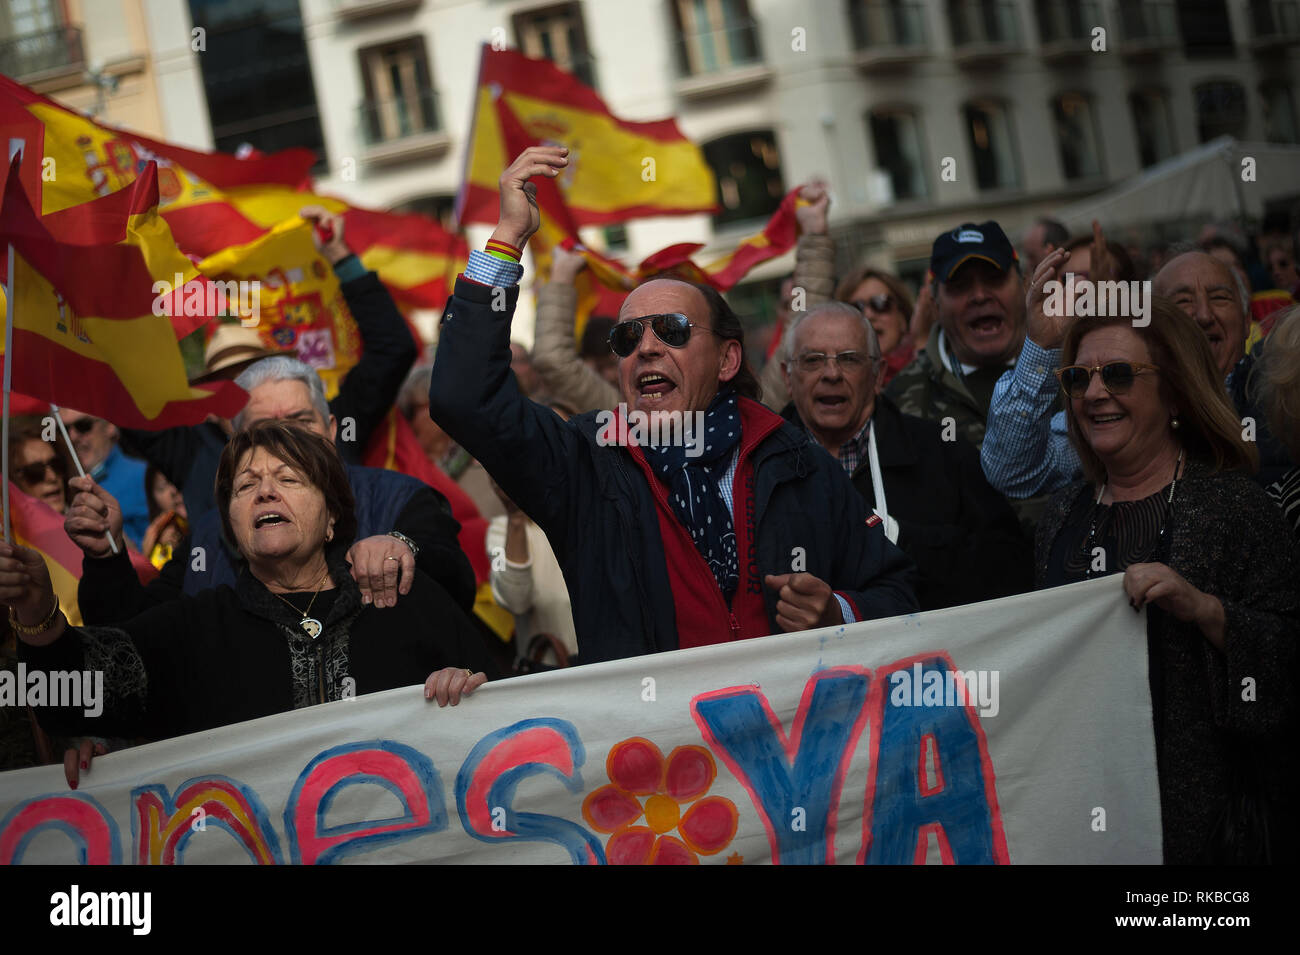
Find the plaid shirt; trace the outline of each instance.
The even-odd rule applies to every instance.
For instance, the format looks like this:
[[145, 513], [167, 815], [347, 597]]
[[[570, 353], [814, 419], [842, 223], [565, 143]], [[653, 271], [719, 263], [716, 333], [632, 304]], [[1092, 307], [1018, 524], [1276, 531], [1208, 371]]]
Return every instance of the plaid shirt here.
[[[840, 447], [838, 453], [838, 459], [851, 479], [860, 466], [868, 460], [869, 452], [869, 438], [871, 421], [869, 417], [861, 429], [853, 436], [845, 441]], [[809, 435], [816, 439], [809, 429]]]
[[1064, 412], [1051, 413], [1060, 387], [1053, 372], [1061, 363], [1060, 349], [1044, 349], [1026, 337], [1015, 367], [1002, 375], [995, 386], [987, 417], [987, 424], [981, 451], [981, 464], [989, 485], [1011, 498], [1025, 498], [1063, 488], [1081, 473], [1081, 463], [1068, 438]]

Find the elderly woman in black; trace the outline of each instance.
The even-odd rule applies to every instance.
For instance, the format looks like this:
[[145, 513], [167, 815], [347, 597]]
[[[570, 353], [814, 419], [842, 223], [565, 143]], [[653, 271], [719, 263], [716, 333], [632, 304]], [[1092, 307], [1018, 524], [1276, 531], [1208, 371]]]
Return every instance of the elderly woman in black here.
[[[425, 698], [453, 704], [486, 680], [487, 654], [474, 628], [443, 589], [417, 569], [411, 590], [392, 608], [365, 607], [344, 557], [356, 531], [351, 490], [337, 453], [320, 437], [292, 423], [271, 420], [236, 434], [224, 449], [215, 485], [225, 533], [244, 561], [235, 587], [221, 587], [157, 607], [116, 628], [68, 626], [58, 609], [43, 562], [36, 551], [0, 544], [0, 600], [7, 604], [27, 666], [48, 670], [103, 670], [106, 699], [103, 716], [94, 721], [94, 733], [156, 739], [195, 732], [310, 705], [425, 681]], [[80, 711], [44, 710], [37, 717], [62, 731], [85, 730]]]
[[1069, 433], [1087, 477], [1055, 495], [1037, 530], [1038, 585], [1053, 586], [1120, 571], [1132, 606], [1148, 608], [1147, 642], [1166, 863], [1283, 861], [1293, 859], [1296, 763], [1296, 645], [1300, 614], [1300, 562], [1275, 505], [1247, 475], [1257, 468], [1256, 449], [1242, 439], [1243, 425], [1228, 403], [1207, 341], [1193, 320], [1171, 304], [1157, 300], [1148, 325], [1139, 328], [1128, 318], [1080, 318], [1069, 328], [1064, 344], [1060, 381], [1066, 396]]

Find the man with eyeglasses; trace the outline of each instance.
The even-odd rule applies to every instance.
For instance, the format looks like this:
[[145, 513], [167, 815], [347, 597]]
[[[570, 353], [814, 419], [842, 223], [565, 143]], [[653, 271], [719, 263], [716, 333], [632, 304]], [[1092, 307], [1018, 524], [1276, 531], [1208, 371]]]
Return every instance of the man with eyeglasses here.
[[901, 413], [889, 397], [876, 394], [875, 382], [883, 363], [879, 343], [869, 318], [850, 304], [834, 302], [817, 306], [795, 321], [786, 333], [784, 372], [792, 400], [782, 416], [805, 430], [841, 464], [866, 503], [884, 521], [888, 535], [916, 563], [920, 577], [915, 591], [923, 611], [1021, 593], [1032, 588], [1032, 550], [1010, 505], [984, 481], [976, 451], [965, 440], [943, 441], [939, 424]]
[[[990, 408], [987, 435], [980, 455], [984, 473], [993, 487], [1013, 499], [1050, 494], [1081, 476], [1083, 466], [1068, 439], [1064, 411], [1054, 413], [1061, 388], [1088, 387], [1077, 370], [1060, 382], [1054, 373], [1061, 360], [1060, 346], [1072, 316], [1047, 314], [1044, 286], [1053, 279], [1061, 281], [1069, 268], [1070, 252], [1058, 249], [1044, 258], [1027, 289], [1028, 330], [1017, 365], [998, 382]], [[1252, 435], [1260, 454], [1260, 469], [1255, 479], [1266, 487], [1278, 480], [1292, 465], [1287, 450], [1271, 433], [1252, 380], [1255, 356], [1247, 354], [1245, 346], [1249, 329], [1249, 292], [1237, 272], [1218, 258], [1201, 251], [1186, 251], [1171, 258], [1152, 279], [1152, 294], [1169, 299], [1196, 322], [1207, 337], [1233, 405], [1242, 417], [1243, 433]], [[1112, 387], [1126, 387], [1128, 373], [1113, 368], [1109, 374]], [[1111, 278], [1104, 267], [1099, 273], [1094, 255], [1090, 277], [1094, 281]]]
[[139, 547], [150, 523], [145, 484], [146, 462], [127, 456], [118, 445], [119, 433], [117, 427], [106, 420], [64, 408], [60, 413], [81, 464], [90, 477], [117, 499], [122, 512], [124, 533]]
[[891, 543], [833, 460], [801, 433], [757, 402], [758, 384], [743, 355], [743, 328], [723, 298], [710, 288], [665, 278], [648, 282], [628, 294], [610, 339], [619, 361], [620, 407], [611, 428], [595, 411], [563, 421], [553, 412], [524, 398], [508, 372], [510, 324], [518, 293], [520, 251], [541, 223], [532, 176], [557, 177], [569, 160], [564, 147], [530, 147], [501, 176], [501, 218], [485, 252], [474, 251], [444, 315], [430, 392], [430, 416], [486, 466], [501, 487], [548, 535], [569, 587], [581, 659], [595, 662], [889, 616], [916, 610], [910, 561]]

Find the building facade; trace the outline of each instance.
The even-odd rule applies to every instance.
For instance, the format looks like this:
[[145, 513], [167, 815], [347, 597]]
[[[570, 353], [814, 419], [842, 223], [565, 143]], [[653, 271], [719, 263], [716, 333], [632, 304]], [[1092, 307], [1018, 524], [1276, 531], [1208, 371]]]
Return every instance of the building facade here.
[[[1225, 132], [1247, 141], [1299, 142], [1300, 0], [569, 0], [2, 0], [13, 28], [22, 9], [57, 8], [87, 37], [146, 37], [140, 86], [152, 81], [158, 117], [119, 121], [187, 144], [232, 149], [244, 141], [265, 150], [300, 144], [319, 151], [319, 188], [363, 205], [448, 216], [463, 173], [481, 44], [506, 45], [554, 61], [590, 82], [618, 116], [638, 120], [675, 116], [685, 134], [701, 145], [719, 181], [719, 214], [636, 221], [585, 237], [632, 262], [672, 242], [705, 242], [705, 260], [761, 226], [787, 189], [817, 176], [830, 181], [841, 269], [868, 260], [919, 281], [935, 235], [965, 220], [998, 219], [1013, 236], [1034, 219]], [[733, 297], [752, 310], [769, 307], [774, 279], [791, 268], [788, 255], [758, 268]], [[85, 90], [53, 93], [84, 109]]]

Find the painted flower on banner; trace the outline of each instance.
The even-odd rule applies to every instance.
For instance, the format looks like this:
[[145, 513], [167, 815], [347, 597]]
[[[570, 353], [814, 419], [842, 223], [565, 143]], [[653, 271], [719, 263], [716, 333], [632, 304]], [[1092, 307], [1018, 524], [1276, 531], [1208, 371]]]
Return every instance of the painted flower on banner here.
[[612, 746], [605, 765], [610, 783], [591, 792], [583, 802], [582, 814], [593, 830], [610, 835], [605, 848], [609, 864], [640, 865], [699, 864], [699, 855], [712, 856], [724, 850], [734, 837], [738, 826], [738, 812], [731, 799], [705, 795], [718, 774], [711, 752], [700, 746], [679, 746], [665, 759], [658, 747], [645, 738], [631, 737]]

